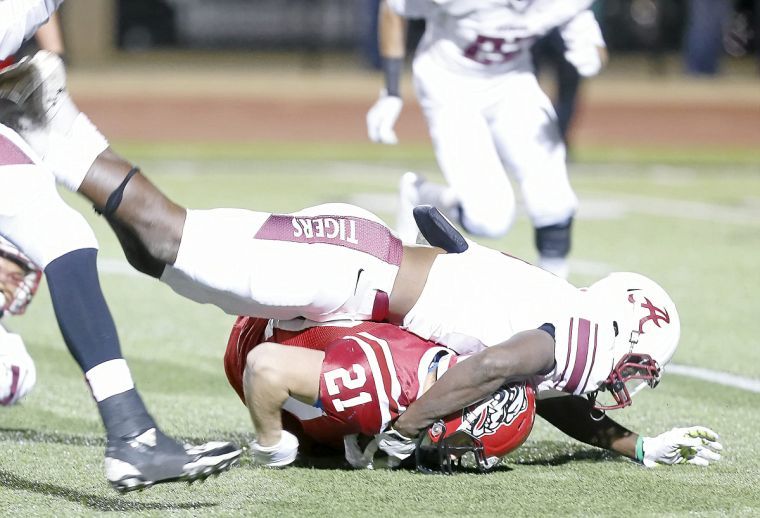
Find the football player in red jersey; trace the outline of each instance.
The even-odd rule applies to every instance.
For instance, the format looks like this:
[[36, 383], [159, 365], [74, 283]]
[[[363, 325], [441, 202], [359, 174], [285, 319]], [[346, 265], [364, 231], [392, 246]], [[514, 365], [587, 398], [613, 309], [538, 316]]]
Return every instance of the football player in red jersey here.
[[[452, 365], [463, 360], [447, 348], [424, 340], [388, 323], [363, 322], [311, 327], [290, 332], [281, 328], [299, 323], [278, 323], [278, 327], [264, 319], [240, 317], [233, 328], [225, 356], [225, 368], [229, 381], [249, 409], [258, 436], [251, 446], [255, 463], [268, 466], [284, 466], [294, 461], [300, 442], [324, 444], [338, 449], [344, 446], [347, 460], [355, 467], [372, 467], [374, 453], [385, 438], [382, 434], [390, 424]], [[520, 445], [530, 433], [535, 413], [534, 388], [523, 383], [500, 388], [488, 398], [437, 423], [428, 436], [440, 456], [438, 467], [451, 470], [450, 458], [463, 459], [483, 472], [494, 467], [502, 457]], [[359, 449], [359, 436], [377, 439]], [[404, 460], [401, 455], [392, 460]]]

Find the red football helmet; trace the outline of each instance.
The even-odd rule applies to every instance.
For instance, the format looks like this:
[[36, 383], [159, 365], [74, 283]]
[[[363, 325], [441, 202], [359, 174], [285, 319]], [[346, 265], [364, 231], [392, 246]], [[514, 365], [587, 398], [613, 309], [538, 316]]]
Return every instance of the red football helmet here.
[[[482, 472], [492, 469], [499, 463], [502, 457], [519, 447], [525, 440], [532, 429], [535, 417], [535, 391], [531, 385], [525, 382], [506, 386], [494, 392], [491, 396], [433, 424], [421, 437], [416, 450], [417, 467], [420, 471], [427, 472], [435, 471], [428, 465], [433, 464], [445, 473], [452, 473], [456, 464], [465, 467], [473, 467]], [[431, 445], [434, 459], [429, 461]]]
[[[0, 263], [0, 288], [6, 288], [0, 290], [0, 314], [5, 311], [11, 314], [18, 315], [22, 314], [38, 288], [43, 272], [25, 255], [11, 243], [0, 236], [0, 258], [13, 262], [21, 268], [22, 273], [6, 271]], [[12, 293], [11, 297], [6, 296], [5, 292]]]

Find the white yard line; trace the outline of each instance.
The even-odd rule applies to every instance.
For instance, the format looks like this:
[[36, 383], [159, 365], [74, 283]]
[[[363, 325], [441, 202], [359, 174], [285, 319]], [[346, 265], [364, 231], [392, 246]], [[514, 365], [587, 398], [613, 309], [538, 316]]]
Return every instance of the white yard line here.
[[[740, 225], [760, 226], [760, 210], [754, 205], [734, 207], [701, 202], [630, 195], [606, 195], [602, 193], [594, 193], [581, 196], [579, 212], [579, 219], [602, 219], [606, 216], [610, 219], [617, 217], [623, 217], [628, 212], [693, 220]], [[584, 204], [588, 204], [587, 213], [584, 216]]]
[[760, 393], [760, 380], [745, 377], [723, 372], [704, 368], [674, 364], [670, 364], [664, 370], [669, 374], [676, 374], [706, 381], [755, 393]]
[[145, 276], [130, 266], [125, 260], [105, 258], [98, 258], [98, 269], [100, 273], [123, 275], [131, 277], [145, 277]]

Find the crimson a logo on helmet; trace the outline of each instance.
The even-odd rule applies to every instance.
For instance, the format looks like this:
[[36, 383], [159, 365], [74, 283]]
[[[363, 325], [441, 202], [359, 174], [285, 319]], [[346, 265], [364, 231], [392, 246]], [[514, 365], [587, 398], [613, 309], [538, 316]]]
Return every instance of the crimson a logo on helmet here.
[[649, 310], [649, 315], [646, 316], [640, 319], [639, 326], [639, 333], [643, 335], [645, 331], [643, 329], [646, 322], [652, 321], [658, 328], [661, 327], [660, 322], [668, 324], [670, 323], [670, 316], [667, 309], [657, 307], [651, 302], [649, 298], [645, 297], [646, 303], [641, 304], [641, 307]]
[[462, 423], [459, 428], [475, 437], [494, 434], [502, 426], [508, 426], [523, 412], [528, 409], [528, 398], [525, 392], [525, 385], [521, 384], [503, 388], [494, 393], [486, 402], [477, 403], [466, 408], [463, 413]]

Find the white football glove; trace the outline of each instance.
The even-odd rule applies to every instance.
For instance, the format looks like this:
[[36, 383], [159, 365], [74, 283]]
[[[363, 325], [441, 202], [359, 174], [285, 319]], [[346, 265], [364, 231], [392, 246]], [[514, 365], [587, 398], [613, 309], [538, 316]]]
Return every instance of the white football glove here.
[[403, 106], [403, 101], [400, 97], [387, 95], [386, 91], [382, 90], [379, 98], [368, 112], [366, 118], [368, 135], [371, 141], [385, 144], [396, 145], [398, 141], [394, 128], [396, 122]]
[[699, 426], [684, 428], [674, 428], [655, 437], [643, 437], [643, 449], [644, 455], [643, 464], [647, 467], [654, 467], [658, 464], [691, 464], [705, 466], [720, 459], [723, 447], [718, 441], [719, 437], [717, 433], [705, 427]]
[[353, 468], [358, 469], [374, 469], [373, 461], [375, 453], [378, 449], [377, 441], [374, 439], [369, 442], [366, 447], [362, 450], [358, 443], [358, 434], [344, 435], [344, 447], [346, 459]]
[[564, 55], [566, 60], [573, 65], [581, 76], [586, 77], [597, 75], [604, 66], [605, 44], [599, 25], [591, 11], [587, 10], [582, 12], [560, 28], [561, 35], [565, 45]]
[[416, 439], [409, 438], [401, 434], [391, 427], [389, 429], [375, 436], [378, 448], [384, 452], [392, 459], [396, 459], [400, 462], [408, 457], [414, 452], [416, 445]]

